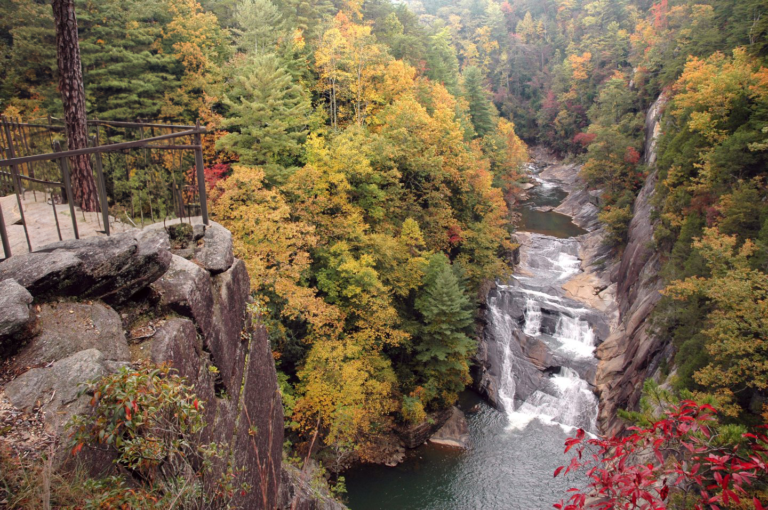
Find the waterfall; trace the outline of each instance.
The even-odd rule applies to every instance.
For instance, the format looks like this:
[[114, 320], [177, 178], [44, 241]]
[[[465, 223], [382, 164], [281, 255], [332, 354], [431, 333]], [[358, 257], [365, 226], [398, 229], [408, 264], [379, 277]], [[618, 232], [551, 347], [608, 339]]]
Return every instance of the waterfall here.
[[[523, 244], [520, 264], [511, 285], [497, 285], [496, 295], [488, 302], [493, 334], [499, 348], [500, 367], [498, 401], [508, 417], [508, 427], [521, 430], [534, 420], [568, 429], [578, 427], [590, 432], [596, 432], [597, 400], [587, 381], [581, 378], [580, 373], [590, 373], [589, 367], [595, 364], [594, 352], [597, 341], [590, 319], [596, 313], [580, 303], [567, 298], [561, 288], [563, 283], [581, 271], [578, 255], [578, 241], [574, 239], [560, 239], [538, 234], [525, 234], [527, 242]], [[537, 357], [529, 359], [523, 352], [530, 352]]]
[[528, 298], [526, 303], [524, 334], [531, 336], [535, 336], [539, 335], [541, 327], [541, 320], [542, 318], [541, 309], [538, 303], [534, 299]]
[[512, 342], [515, 341], [513, 331], [517, 326], [509, 315], [502, 312], [501, 308], [498, 306], [496, 298], [492, 298], [489, 303], [489, 307], [493, 319], [492, 323], [502, 351], [502, 368], [498, 394], [499, 402], [505, 410], [510, 409], [514, 409], [514, 402], [516, 391], [516, 385], [514, 377], [516, 357], [512, 350]]
[[580, 319], [561, 315], [558, 321], [555, 334], [555, 338], [562, 343], [561, 349], [580, 357], [589, 357], [593, 355], [595, 346], [595, 334], [588, 322]]
[[[576, 372], [566, 367], [562, 367], [560, 373], [550, 378], [554, 395], [538, 390], [517, 409], [517, 414], [536, 418], [546, 423], [558, 424], [567, 429], [576, 427], [591, 431], [596, 430], [597, 400], [587, 382], [580, 378]], [[520, 418], [516, 416], [515, 421], [519, 422]]]

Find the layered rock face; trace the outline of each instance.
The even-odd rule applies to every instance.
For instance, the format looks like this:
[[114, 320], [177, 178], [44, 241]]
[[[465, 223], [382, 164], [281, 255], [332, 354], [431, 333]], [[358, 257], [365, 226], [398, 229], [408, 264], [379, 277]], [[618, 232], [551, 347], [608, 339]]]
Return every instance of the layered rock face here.
[[[205, 406], [206, 427], [200, 441], [224, 444], [225, 452], [214, 468], [221, 474], [230, 465], [243, 470], [240, 478], [253, 488], [246, 495], [238, 494], [233, 504], [245, 508], [319, 508], [317, 501], [303, 491], [282, 469], [283, 413], [267, 332], [249, 312], [250, 281], [243, 262], [233, 257], [231, 234], [215, 222], [209, 226], [175, 226], [168, 232], [161, 225], [117, 235], [56, 243], [31, 254], [17, 256], [0, 263], [0, 348], [11, 357], [8, 373], [19, 374], [2, 388], [8, 401], [20, 410], [41, 409], [49, 434], [65, 438], [64, 425], [74, 414], [89, 412], [89, 396], [79, 395], [79, 385], [141, 360], [171, 364], [193, 387]], [[93, 475], [112, 469], [111, 458], [84, 455]], [[60, 463], [68, 460], [63, 448], [57, 457]]]
[[[663, 283], [658, 275], [661, 268], [659, 256], [652, 247], [654, 227], [652, 220], [652, 199], [658, 175], [654, 171], [646, 181], [634, 204], [634, 215], [629, 228], [628, 243], [618, 266], [613, 270], [611, 278], [617, 285], [617, 298], [620, 314], [619, 326], [613, 333], [597, 350], [597, 355], [600, 360], [596, 382], [601, 404], [598, 420], [601, 431], [607, 434], [619, 433], [624, 425], [617, 416], [617, 409], [633, 409], [639, 404], [644, 380], [653, 375], [667, 344], [664, 340], [654, 337], [649, 330], [649, 318], [661, 296], [659, 292], [663, 287]], [[646, 122], [646, 141], [645, 163], [650, 167], [655, 166], [657, 138], [660, 132], [660, 117], [668, 98], [663, 93], [649, 110]]]

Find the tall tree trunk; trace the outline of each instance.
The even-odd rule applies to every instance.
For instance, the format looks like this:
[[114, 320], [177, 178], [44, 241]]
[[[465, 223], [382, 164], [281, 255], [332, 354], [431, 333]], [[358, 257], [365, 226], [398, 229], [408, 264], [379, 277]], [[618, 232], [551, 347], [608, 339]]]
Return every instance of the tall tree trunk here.
[[[74, 0], [53, 0], [52, 5], [56, 30], [57, 53], [59, 76], [59, 88], [64, 106], [66, 130], [69, 150], [87, 148], [87, 129], [84, 87]], [[97, 211], [98, 207], [96, 186], [88, 155], [71, 158], [71, 169], [72, 185], [75, 202], [85, 211]]]

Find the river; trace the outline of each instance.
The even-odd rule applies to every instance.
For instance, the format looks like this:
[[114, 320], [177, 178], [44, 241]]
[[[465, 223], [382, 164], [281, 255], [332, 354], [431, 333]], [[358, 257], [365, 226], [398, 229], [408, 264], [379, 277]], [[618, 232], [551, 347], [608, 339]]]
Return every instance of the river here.
[[561, 285], [581, 271], [577, 236], [585, 233], [566, 216], [550, 211], [568, 195], [556, 185], [537, 176], [538, 186], [529, 191], [530, 200], [523, 202], [521, 228], [517, 239], [521, 241], [521, 261], [508, 285], [499, 284], [488, 295], [488, 333], [502, 365], [496, 383], [500, 411], [492, 407], [470, 390], [463, 394], [457, 406], [467, 414], [472, 443], [472, 448], [464, 452], [429, 444], [408, 452], [405, 461], [396, 467], [367, 466], [346, 472], [347, 502], [350, 510], [469, 510], [525, 510], [550, 509], [576, 481], [553, 477], [554, 469], [570, 460], [563, 453], [563, 443], [576, 426], [595, 433], [597, 401], [587, 380], [594, 376], [596, 361], [593, 354], [603, 319], [599, 313], [565, 297]]

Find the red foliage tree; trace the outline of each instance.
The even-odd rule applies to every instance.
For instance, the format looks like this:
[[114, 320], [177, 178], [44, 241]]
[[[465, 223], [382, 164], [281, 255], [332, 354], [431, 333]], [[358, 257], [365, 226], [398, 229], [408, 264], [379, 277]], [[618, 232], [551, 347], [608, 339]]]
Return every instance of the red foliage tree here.
[[[744, 441], [736, 445], [723, 445], [716, 437], [714, 408], [689, 401], [684, 401], [667, 413], [667, 417], [648, 428], [631, 427], [629, 436], [621, 437], [587, 439], [584, 430], [579, 430], [576, 437], [566, 440], [566, 453], [572, 450], [576, 452], [569, 465], [558, 467], [553, 476], [585, 469], [589, 482], [586, 489], [569, 488], [571, 495], [567, 502], [562, 500], [553, 506], [560, 510], [581, 510], [586, 508], [598, 510], [666, 510], [671, 491], [677, 491], [691, 503], [696, 510], [720, 510], [721, 505], [737, 504], [748, 494], [744, 488], [768, 473], [768, 437], [763, 434], [744, 434]], [[754, 509], [763, 510], [763, 506], [757, 498], [753, 498]]]

